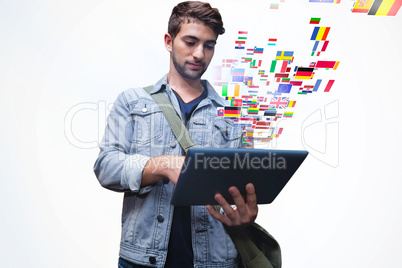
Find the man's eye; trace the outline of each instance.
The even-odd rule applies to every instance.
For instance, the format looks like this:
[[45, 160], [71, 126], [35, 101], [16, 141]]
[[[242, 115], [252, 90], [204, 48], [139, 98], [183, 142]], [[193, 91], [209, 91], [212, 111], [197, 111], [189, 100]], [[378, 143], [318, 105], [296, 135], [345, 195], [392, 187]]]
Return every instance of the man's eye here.
[[193, 42], [187, 42], [185, 43], [189, 46], [192, 46], [196, 44]]
[[214, 49], [214, 46], [206, 45], [205, 47], [208, 49]]

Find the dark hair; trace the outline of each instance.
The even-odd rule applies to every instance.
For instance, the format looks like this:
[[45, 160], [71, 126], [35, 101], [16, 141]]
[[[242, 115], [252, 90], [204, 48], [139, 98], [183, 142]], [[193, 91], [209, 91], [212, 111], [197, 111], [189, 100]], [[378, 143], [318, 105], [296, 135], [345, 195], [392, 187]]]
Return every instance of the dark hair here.
[[217, 36], [222, 34], [226, 31], [223, 26], [222, 18], [217, 8], [212, 8], [210, 4], [208, 3], [196, 1], [186, 1], [179, 4], [173, 8], [169, 21], [168, 26], [168, 32], [173, 40], [179, 32], [181, 27], [182, 23], [195, 22], [199, 21], [212, 28]]

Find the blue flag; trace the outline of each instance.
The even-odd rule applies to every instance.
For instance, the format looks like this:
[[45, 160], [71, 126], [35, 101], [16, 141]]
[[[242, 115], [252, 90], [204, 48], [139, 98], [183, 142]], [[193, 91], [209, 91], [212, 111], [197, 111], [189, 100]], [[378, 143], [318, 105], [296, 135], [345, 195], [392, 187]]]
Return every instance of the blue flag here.
[[278, 91], [280, 93], [290, 93], [292, 86], [292, 84], [279, 84]]

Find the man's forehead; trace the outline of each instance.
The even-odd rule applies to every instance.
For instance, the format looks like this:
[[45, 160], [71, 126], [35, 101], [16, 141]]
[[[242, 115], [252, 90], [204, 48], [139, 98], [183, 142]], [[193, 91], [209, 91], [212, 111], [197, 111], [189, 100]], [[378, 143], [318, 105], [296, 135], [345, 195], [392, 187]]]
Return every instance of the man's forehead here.
[[181, 24], [180, 30], [177, 35], [181, 37], [181, 38], [185, 37], [206, 41], [216, 41], [217, 37], [217, 36], [212, 28], [204, 23], [199, 21], [189, 21]]

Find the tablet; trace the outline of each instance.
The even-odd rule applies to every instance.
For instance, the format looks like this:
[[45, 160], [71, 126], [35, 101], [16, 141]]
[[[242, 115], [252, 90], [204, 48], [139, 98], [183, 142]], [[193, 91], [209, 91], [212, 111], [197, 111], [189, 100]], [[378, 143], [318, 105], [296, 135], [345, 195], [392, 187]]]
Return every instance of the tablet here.
[[201, 205], [217, 205], [214, 195], [219, 192], [230, 204], [235, 204], [228, 191], [229, 187], [236, 186], [244, 197], [246, 193], [245, 186], [249, 183], [253, 183], [255, 188], [258, 204], [264, 204], [271, 203], [284, 187], [302, 163], [308, 154], [308, 151], [284, 150], [249, 149], [211, 148], [193, 147], [188, 149], [185, 159], [171, 202], [172, 205], [178, 206]]

